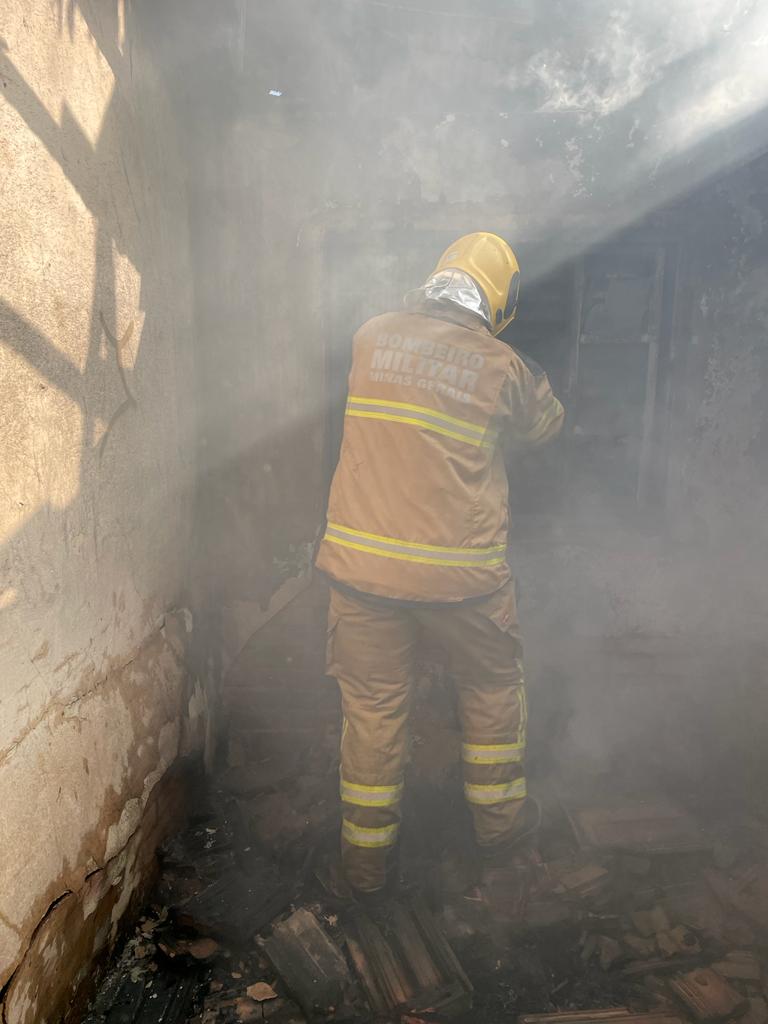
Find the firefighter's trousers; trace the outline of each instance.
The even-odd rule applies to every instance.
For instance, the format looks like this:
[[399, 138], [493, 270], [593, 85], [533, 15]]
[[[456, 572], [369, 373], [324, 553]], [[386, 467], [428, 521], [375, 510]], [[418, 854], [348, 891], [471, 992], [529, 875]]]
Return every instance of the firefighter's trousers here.
[[495, 594], [476, 602], [423, 608], [369, 601], [332, 588], [329, 615], [328, 673], [336, 677], [341, 691], [344, 720], [341, 745], [342, 855], [347, 880], [358, 890], [370, 892], [383, 888], [398, 835], [403, 777], [409, 742], [408, 721], [414, 678], [414, 654], [419, 636], [425, 633], [447, 652], [456, 686], [463, 735], [462, 754], [466, 796], [472, 812], [477, 842], [489, 848], [513, 836], [526, 793], [523, 765], [527, 713], [522, 667], [522, 650], [512, 581]]

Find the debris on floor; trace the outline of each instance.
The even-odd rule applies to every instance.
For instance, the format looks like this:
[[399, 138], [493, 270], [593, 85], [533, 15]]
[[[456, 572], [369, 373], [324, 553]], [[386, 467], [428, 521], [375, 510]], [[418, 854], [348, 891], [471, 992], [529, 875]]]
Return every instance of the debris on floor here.
[[711, 848], [712, 840], [685, 809], [679, 807], [666, 797], [651, 797], [631, 799], [621, 797], [594, 804], [581, 805], [567, 800], [564, 805], [578, 842], [585, 849], [619, 850], [649, 854], [666, 854], [701, 851]]
[[446, 1017], [453, 1016], [470, 1009], [472, 986], [453, 951], [422, 899], [418, 897], [408, 903], [394, 901], [374, 920], [362, 911], [352, 913], [346, 929], [346, 944], [371, 1009], [377, 1014], [389, 1014], [398, 1009], [415, 1016], [432, 1013]]
[[729, 873], [713, 869], [706, 872], [706, 878], [712, 890], [723, 905], [731, 908], [762, 930], [768, 930], [768, 871], [764, 864], [753, 865], [737, 868]]
[[202, 982], [202, 975], [194, 969], [178, 972], [162, 966], [134, 941], [128, 943], [120, 960], [103, 985], [90, 1011], [83, 1019], [83, 1024], [186, 1024], [193, 1009], [195, 999]]
[[593, 897], [606, 887], [610, 878], [610, 872], [601, 865], [592, 863], [577, 869], [565, 871], [559, 878], [559, 891], [570, 896], [583, 897]]
[[401, 850], [399, 895], [374, 909], [357, 906], [333, 856], [336, 826], [332, 770], [308, 768], [294, 757], [292, 772], [268, 761], [264, 777], [231, 768], [195, 821], [161, 851], [161, 876], [154, 899], [101, 990], [83, 1024], [308, 1024], [319, 1021], [374, 1021], [392, 1024], [508, 1024], [768, 1024], [768, 978], [763, 940], [768, 919], [764, 857], [768, 844], [747, 845], [732, 835], [720, 836], [715, 850], [692, 816], [667, 799], [551, 806], [547, 811], [530, 898], [522, 904], [518, 921], [505, 918], [478, 886], [477, 863], [457, 838], [468, 833], [460, 802], [435, 797], [420, 827], [417, 813], [406, 807], [412, 843]]
[[285, 920], [276, 924], [270, 937], [263, 941], [263, 947], [278, 974], [303, 1008], [309, 1019], [355, 1019], [353, 983], [344, 955], [310, 910], [301, 907]]
[[726, 980], [711, 968], [702, 968], [672, 979], [669, 984], [671, 989], [688, 1008], [698, 1021], [715, 1021], [726, 1020], [743, 1014], [748, 1006], [746, 998], [732, 988]]
[[604, 1010], [591, 1010], [575, 1012], [561, 1012], [549, 1014], [540, 1014], [524, 1015], [518, 1018], [518, 1024], [682, 1024], [682, 1018], [674, 1015], [661, 1013], [631, 1013], [627, 1007], [619, 1007], [614, 1009]]
[[249, 940], [287, 906], [293, 894], [280, 878], [275, 868], [264, 861], [259, 861], [248, 875], [237, 867], [224, 877], [212, 882], [197, 894], [187, 898], [174, 907], [173, 914], [179, 923], [199, 933], [212, 935], [241, 944]]
[[712, 964], [713, 969], [727, 979], [738, 979], [746, 981], [760, 982], [762, 975], [761, 965], [755, 954], [749, 951], [738, 950], [727, 953], [725, 959]]

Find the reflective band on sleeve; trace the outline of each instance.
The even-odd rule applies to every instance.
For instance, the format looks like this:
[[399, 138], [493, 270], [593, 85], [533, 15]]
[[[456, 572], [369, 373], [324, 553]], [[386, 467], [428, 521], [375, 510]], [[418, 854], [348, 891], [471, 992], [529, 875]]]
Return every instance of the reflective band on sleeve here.
[[398, 804], [402, 794], [403, 787], [402, 783], [390, 786], [365, 786], [352, 783], [342, 778], [341, 783], [341, 799], [348, 803], [368, 807], [390, 807]]
[[383, 557], [439, 566], [486, 567], [503, 563], [506, 555], [506, 545], [497, 545], [487, 548], [452, 548], [405, 541], [395, 538], [372, 534], [346, 527], [336, 523], [328, 523], [325, 538], [329, 542]]
[[526, 782], [525, 778], [520, 778], [511, 782], [491, 785], [478, 785], [466, 783], [464, 788], [466, 798], [470, 804], [490, 805], [524, 798], [527, 794]]
[[346, 409], [346, 416], [384, 420], [414, 425], [470, 444], [476, 447], [492, 447], [498, 435], [472, 422], [445, 414], [435, 409], [407, 403], [349, 396]]
[[462, 758], [464, 762], [469, 764], [488, 765], [516, 763], [521, 761], [524, 755], [524, 741], [514, 743], [488, 745], [472, 744], [462, 744]]
[[396, 842], [399, 826], [394, 824], [378, 828], [364, 828], [344, 819], [342, 827], [342, 838], [356, 847], [373, 848], [392, 846]]
[[540, 441], [545, 439], [563, 414], [563, 408], [561, 404], [554, 396], [550, 396], [551, 398], [546, 407], [539, 417], [536, 423], [528, 435], [528, 440], [532, 442]]

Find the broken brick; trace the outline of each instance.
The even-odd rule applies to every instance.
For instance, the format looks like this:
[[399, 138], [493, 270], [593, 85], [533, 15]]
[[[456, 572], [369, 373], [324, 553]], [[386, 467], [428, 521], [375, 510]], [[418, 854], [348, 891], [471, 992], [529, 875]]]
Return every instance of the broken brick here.
[[352, 987], [352, 980], [342, 953], [309, 910], [301, 908], [275, 926], [271, 936], [263, 941], [263, 948], [288, 989], [292, 993], [308, 1016], [328, 1015], [348, 1001]]
[[454, 953], [423, 901], [417, 898], [409, 903], [392, 903], [375, 921], [362, 912], [354, 912], [345, 928], [348, 949], [372, 1010], [376, 1013], [389, 1013], [399, 1008], [417, 1016], [428, 1011], [448, 1016], [466, 1011], [471, 1007], [472, 986]]
[[642, 799], [614, 798], [598, 804], [584, 806], [574, 802], [565, 802], [564, 806], [577, 840], [583, 849], [600, 849], [620, 851], [624, 853], [676, 853], [706, 850], [712, 843], [690, 814], [665, 797], [650, 796]]
[[609, 936], [600, 935], [598, 938], [597, 952], [600, 966], [603, 970], [607, 970], [622, 958], [622, 948], [619, 942], [615, 939]]
[[563, 873], [559, 876], [559, 882], [569, 896], [588, 897], [602, 891], [610, 880], [610, 872], [600, 864], [589, 864], [575, 870]]
[[251, 985], [246, 989], [246, 995], [250, 998], [258, 1002], [262, 1002], [275, 999], [277, 998], [277, 994], [271, 986], [264, 982], [259, 982]]
[[648, 959], [654, 956], [657, 951], [657, 947], [655, 939], [651, 937], [645, 937], [631, 933], [627, 933], [622, 937], [624, 942], [633, 955], [641, 959]]
[[748, 1007], [747, 1001], [729, 985], [723, 977], [709, 968], [700, 968], [672, 979], [668, 982], [674, 994], [683, 1002], [699, 1021], [718, 1021], [743, 1014]]
[[674, 956], [680, 954], [697, 954], [701, 951], [701, 947], [695, 934], [689, 929], [682, 926], [678, 926], [670, 930], [657, 933], [656, 939], [660, 952], [666, 956]]
[[725, 959], [712, 964], [713, 969], [726, 979], [752, 981], [760, 981], [762, 974], [760, 962], [754, 954], [748, 953], [737, 956], [727, 955]]

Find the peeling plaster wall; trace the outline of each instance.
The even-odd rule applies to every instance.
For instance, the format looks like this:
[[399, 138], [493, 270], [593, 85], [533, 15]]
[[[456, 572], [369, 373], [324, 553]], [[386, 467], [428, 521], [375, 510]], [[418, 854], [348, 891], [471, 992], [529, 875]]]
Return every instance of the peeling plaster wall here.
[[[167, 92], [153, 62], [144, 23], [147, 4], [122, 0], [6, 0], [0, 51], [0, 381], [0, 607], [2, 611], [0, 700], [0, 987], [14, 975], [49, 908], [64, 896], [86, 919], [85, 884], [123, 856], [156, 786], [179, 755], [200, 747], [205, 701], [186, 679], [185, 656], [193, 623], [183, 610], [192, 516], [193, 311], [186, 198], [186, 175]], [[57, 963], [64, 998], [83, 966], [81, 959], [110, 944], [138, 879], [122, 875], [120, 896], [92, 937], [91, 947]], [[39, 1020], [54, 1010], [35, 989], [42, 980], [20, 969], [4, 997], [6, 1024]]]

